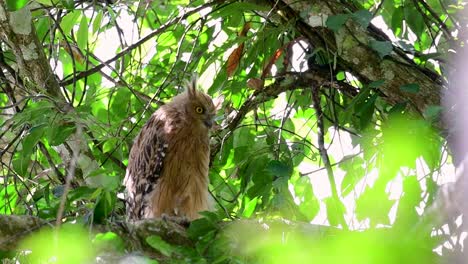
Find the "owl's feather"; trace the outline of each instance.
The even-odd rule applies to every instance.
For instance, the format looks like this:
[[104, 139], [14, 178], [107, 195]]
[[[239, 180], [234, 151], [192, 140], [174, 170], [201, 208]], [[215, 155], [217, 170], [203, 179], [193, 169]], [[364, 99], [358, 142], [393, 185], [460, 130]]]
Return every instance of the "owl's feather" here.
[[208, 95], [196, 90], [194, 82], [190, 82], [185, 92], [173, 98], [173, 100], [156, 111], [144, 126], [136, 138], [130, 153], [126, 176], [124, 181], [127, 191], [126, 203], [128, 220], [159, 217], [163, 215], [184, 217], [190, 220], [198, 217], [198, 211], [210, 210], [210, 197], [208, 191], [209, 137], [209, 130], [214, 116], [215, 108], [211, 99]]

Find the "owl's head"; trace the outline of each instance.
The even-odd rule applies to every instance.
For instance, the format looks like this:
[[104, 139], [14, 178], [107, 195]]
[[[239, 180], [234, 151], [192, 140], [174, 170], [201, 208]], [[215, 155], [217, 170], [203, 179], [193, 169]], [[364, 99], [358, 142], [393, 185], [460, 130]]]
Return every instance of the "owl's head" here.
[[213, 102], [210, 96], [196, 89], [196, 80], [195, 78], [186, 83], [186, 91], [180, 96], [183, 96], [183, 104], [185, 108], [185, 112], [188, 116], [192, 122], [196, 123], [209, 129], [213, 126], [214, 122], [215, 115], [217, 108]]

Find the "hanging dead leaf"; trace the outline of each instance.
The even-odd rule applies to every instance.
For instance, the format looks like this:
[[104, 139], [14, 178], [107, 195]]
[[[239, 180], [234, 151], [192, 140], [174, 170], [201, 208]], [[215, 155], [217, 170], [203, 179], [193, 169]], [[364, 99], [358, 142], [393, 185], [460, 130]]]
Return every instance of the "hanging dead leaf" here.
[[261, 79], [264, 80], [266, 76], [270, 74], [271, 70], [272, 67], [282, 54], [283, 52], [283, 47], [281, 47], [276, 50], [274, 54], [270, 59], [267, 65], [265, 66], [261, 76]]
[[240, 58], [241, 58], [244, 46], [244, 43], [241, 43], [237, 48], [233, 50], [233, 51], [228, 58], [227, 65], [227, 76], [230, 77], [231, 77], [237, 68], [240, 62]]
[[[232, 52], [229, 56], [227, 62], [227, 76], [230, 77], [234, 74], [235, 70], [238, 68], [243, 51], [244, 47], [244, 42], [240, 43], [238, 47], [232, 51]], [[242, 37], [245, 37], [247, 33], [250, 28], [250, 22], [247, 22], [239, 33], [238, 35]]]

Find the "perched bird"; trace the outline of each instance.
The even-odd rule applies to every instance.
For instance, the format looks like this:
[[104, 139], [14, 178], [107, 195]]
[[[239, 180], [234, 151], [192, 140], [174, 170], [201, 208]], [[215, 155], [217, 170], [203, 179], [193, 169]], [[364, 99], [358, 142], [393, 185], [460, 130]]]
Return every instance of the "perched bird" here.
[[210, 96], [196, 89], [196, 79], [187, 84], [186, 90], [155, 111], [137, 136], [131, 149], [124, 183], [127, 192], [126, 203], [127, 219], [134, 220], [162, 217], [180, 217], [190, 221], [199, 217], [198, 212], [209, 210], [212, 206], [211, 199], [208, 189], [209, 180], [208, 176], [210, 155], [209, 142], [209, 131], [213, 125], [216, 108]]

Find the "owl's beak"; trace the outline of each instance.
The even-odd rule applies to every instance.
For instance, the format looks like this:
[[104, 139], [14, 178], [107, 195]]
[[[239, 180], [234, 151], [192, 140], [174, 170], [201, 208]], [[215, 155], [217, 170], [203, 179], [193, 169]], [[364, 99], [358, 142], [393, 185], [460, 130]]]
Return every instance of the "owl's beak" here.
[[204, 120], [204, 124], [209, 128], [212, 128], [214, 122], [212, 118], [208, 118]]

